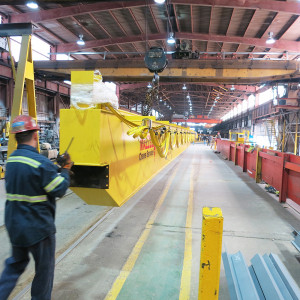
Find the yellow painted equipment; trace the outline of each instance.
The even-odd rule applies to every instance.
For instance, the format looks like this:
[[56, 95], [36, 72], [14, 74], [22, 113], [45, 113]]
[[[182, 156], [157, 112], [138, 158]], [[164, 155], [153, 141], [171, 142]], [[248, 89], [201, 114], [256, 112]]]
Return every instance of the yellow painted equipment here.
[[[37, 121], [36, 103], [35, 96], [34, 70], [33, 63], [32, 54], [31, 39], [31, 35], [23, 35], [22, 38], [20, 55], [17, 72], [14, 76], [16, 78], [13, 99], [12, 109], [11, 116], [11, 120], [22, 113], [22, 105], [24, 89], [24, 83], [26, 82], [27, 99], [28, 107], [28, 114], [32, 117]], [[16, 149], [16, 141], [14, 137], [14, 134], [10, 134], [8, 145], [7, 157]], [[39, 149], [39, 143], [38, 145], [38, 151]]]
[[248, 130], [243, 130], [243, 132], [239, 132], [231, 131], [230, 129], [229, 133], [230, 137], [230, 141], [234, 141], [240, 143], [248, 143], [249, 141], [250, 131]]
[[220, 208], [214, 208], [204, 207], [202, 213], [202, 229], [201, 252], [200, 264], [199, 281], [199, 287], [198, 300], [208, 300], [218, 299], [219, 291], [220, 268], [221, 266], [222, 239], [223, 231], [223, 219], [222, 212]]
[[75, 164], [73, 168], [74, 174], [71, 184], [71, 189], [88, 204], [111, 206], [120, 206], [124, 203], [164, 167], [187, 148], [191, 142], [195, 140], [195, 131], [165, 122], [156, 121], [154, 117], [141, 116], [123, 111], [116, 111], [109, 105], [100, 105], [95, 109], [78, 110], [74, 108], [60, 110], [60, 149], [66, 149], [72, 136], [74, 140], [69, 152]]

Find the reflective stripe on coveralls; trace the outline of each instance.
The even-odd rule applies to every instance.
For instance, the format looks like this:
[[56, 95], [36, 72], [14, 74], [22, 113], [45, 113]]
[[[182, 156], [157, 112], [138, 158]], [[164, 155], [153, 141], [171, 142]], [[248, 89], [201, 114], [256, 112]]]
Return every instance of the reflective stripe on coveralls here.
[[33, 159], [27, 157], [21, 156], [12, 156], [7, 160], [7, 164], [8, 163], [16, 162], [26, 164], [35, 168], [38, 168], [41, 164], [41, 163]]
[[58, 185], [64, 181], [64, 178], [62, 176], [58, 176], [52, 180], [45, 188], [44, 186], [45, 191], [48, 193], [55, 189]]
[[47, 201], [47, 195], [31, 196], [25, 195], [11, 194], [7, 193], [6, 196], [8, 201], [23, 201], [32, 203], [41, 202]]

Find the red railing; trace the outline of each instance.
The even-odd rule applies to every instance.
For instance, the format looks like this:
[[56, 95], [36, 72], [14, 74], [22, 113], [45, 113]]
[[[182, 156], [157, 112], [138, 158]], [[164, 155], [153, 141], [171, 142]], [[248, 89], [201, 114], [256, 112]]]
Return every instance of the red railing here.
[[237, 165], [252, 178], [258, 182], [262, 180], [269, 184], [279, 191], [279, 202], [285, 202], [287, 197], [289, 198], [300, 206], [300, 157], [295, 155], [267, 149], [261, 149], [257, 153], [257, 149], [253, 149], [248, 145], [240, 144], [230, 141], [217, 139], [217, 150], [224, 158], [234, 162]]

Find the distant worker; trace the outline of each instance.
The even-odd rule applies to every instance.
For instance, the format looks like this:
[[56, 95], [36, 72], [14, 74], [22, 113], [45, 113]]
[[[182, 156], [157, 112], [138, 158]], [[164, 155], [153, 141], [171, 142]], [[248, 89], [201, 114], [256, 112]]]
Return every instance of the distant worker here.
[[213, 137], [214, 136], [210, 135], [209, 134], [208, 141], [207, 145], [210, 146], [212, 142], [213, 138]]
[[217, 134], [217, 139], [221, 139], [221, 135], [219, 131]]
[[19, 277], [24, 271], [29, 262], [29, 253], [31, 253], [35, 262], [35, 276], [32, 283], [31, 294], [31, 300], [50, 300], [52, 291], [53, 283], [55, 260], [55, 234], [56, 230], [54, 221], [56, 208], [55, 197], [62, 197], [69, 186], [70, 181], [69, 172], [73, 164], [69, 155], [65, 154], [61, 160], [61, 173], [58, 174], [58, 166], [54, 165], [49, 159], [39, 154], [37, 150], [38, 142], [38, 131], [40, 129], [32, 117], [24, 115], [20, 115], [13, 120], [11, 133], [14, 133], [18, 145], [16, 150], [11, 154], [7, 161], [5, 178], [6, 192], [5, 223], [12, 246], [12, 256], [5, 261], [5, 267], [0, 279], [0, 300], [5, 300], [8, 298], [15, 286]]

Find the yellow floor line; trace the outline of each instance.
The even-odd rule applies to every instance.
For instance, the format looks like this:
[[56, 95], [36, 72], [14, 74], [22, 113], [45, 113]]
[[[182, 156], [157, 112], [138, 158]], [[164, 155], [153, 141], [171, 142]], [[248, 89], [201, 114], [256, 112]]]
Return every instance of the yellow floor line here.
[[125, 282], [133, 268], [142, 248], [148, 237], [153, 224], [158, 214], [160, 208], [163, 203], [168, 192], [172, 182], [174, 178], [177, 173], [179, 166], [177, 166], [173, 174], [169, 179], [167, 184], [164, 189], [156, 206], [148, 221], [144, 230], [135, 246], [132, 251], [128, 259], [124, 265], [119, 275], [115, 281], [111, 289], [106, 296], [104, 300], [112, 300], [116, 299], [120, 292]]
[[193, 202], [193, 189], [194, 191], [193, 182], [193, 163], [192, 166], [190, 184], [189, 197], [187, 213], [186, 221], [185, 238], [185, 248], [183, 266], [181, 281], [179, 300], [186, 300], [190, 299], [191, 279], [192, 257], [192, 224]]

